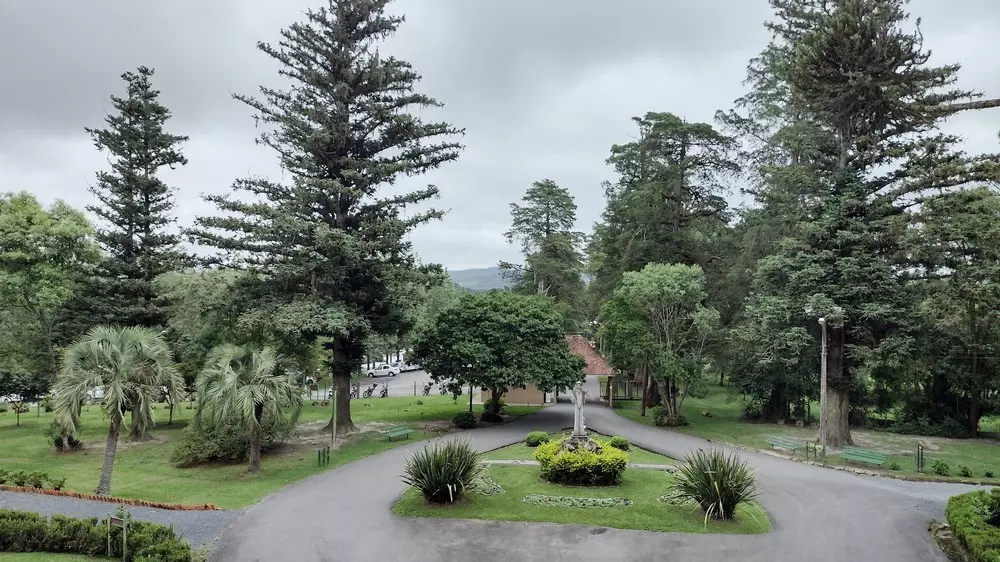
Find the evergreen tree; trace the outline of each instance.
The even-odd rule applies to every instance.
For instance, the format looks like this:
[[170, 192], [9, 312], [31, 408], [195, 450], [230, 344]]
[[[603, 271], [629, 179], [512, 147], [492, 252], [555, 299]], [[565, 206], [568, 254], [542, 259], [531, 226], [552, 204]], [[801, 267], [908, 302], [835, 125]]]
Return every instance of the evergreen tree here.
[[602, 223], [597, 225], [589, 249], [590, 269], [594, 276], [591, 286], [594, 304], [598, 306], [610, 297], [624, 272], [641, 270], [647, 263], [678, 263], [701, 266], [714, 275], [713, 246], [727, 223], [727, 205], [723, 196], [723, 177], [738, 170], [731, 157], [735, 145], [733, 139], [721, 134], [708, 124], [687, 122], [671, 113], [650, 113], [634, 120], [640, 129], [637, 141], [612, 147], [608, 163], [613, 166], [619, 177], [616, 182], [606, 185], [607, 204]]
[[436, 186], [393, 195], [380, 192], [401, 177], [418, 175], [457, 158], [461, 146], [451, 139], [461, 131], [444, 122], [425, 122], [412, 113], [440, 106], [437, 101], [413, 89], [420, 77], [407, 62], [380, 54], [378, 45], [398, 28], [405, 18], [384, 13], [390, 0], [330, 0], [328, 6], [306, 12], [306, 20], [283, 30], [278, 45], [259, 43], [258, 48], [281, 65], [280, 74], [294, 82], [288, 89], [260, 88], [260, 97], [235, 96], [256, 111], [256, 118], [268, 127], [258, 141], [276, 151], [290, 181], [281, 183], [258, 177], [238, 180], [233, 188], [250, 196], [245, 202], [231, 195], [207, 196], [221, 211], [220, 216], [199, 218], [192, 237], [234, 255], [234, 264], [251, 271], [253, 283], [244, 293], [253, 297], [241, 323], [266, 327], [278, 336], [321, 342], [329, 354], [329, 369], [338, 392], [337, 431], [352, 432], [349, 385], [352, 372], [359, 369], [369, 336], [399, 334], [401, 324], [414, 316], [407, 312], [412, 285], [420, 269], [405, 234], [416, 226], [443, 216], [436, 208], [402, 217], [402, 207], [414, 208], [439, 195]]
[[575, 332], [579, 330], [584, 319], [583, 310], [583, 260], [580, 248], [584, 235], [572, 230], [576, 221], [576, 204], [569, 192], [548, 178], [532, 184], [522, 198], [523, 205], [511, 203], [512, 228], [505, 235], [509, 242], [520, 244], [525, 258], [524, 266], [501, 262], [500, 267], [503, 275], [512, 281], [515, 289], [528, 294], [536, 293], [546, 295], [554, 300], [564, 319], [564, 328], [569, 332]]
[[[760, 264], [752, 303], [760, 303], [772, 319], [786, 315], [785, 327], [799, 326], [818, 335], [815, 319], [824, 315], [830, 323], [826, 420], [828, 444], [835, 447], [850, 442], [851, 400], [864, 397], [866, 376], [882, 368], [900, 368], [914, 349], [912, 304], [905, 285], [911, 268], [904, 239], [913, 208], [944, 190], [995, 179], [996, 155], [967, 156], [956, 148], [959, 138], [939, 132], [939, 122], [958, 111], [996, 106], [996, 101], [976, 101], [977, 93], [953, 89], [959, 65], [931, 67], [918, 30], [910, 31], [903, 0], [771, 0], [778, 17], [770, 26], [775, 36], [774, 58], [762, 70], [772, 74], [764, 83], [782, 95], [772, 107], [784, 112], [773, 121], [783, 146], [796, 148], [764, 168], [770, 184], [802, 202], [789, 238], [779, 244], [777, 253]], [[789, 339], [785, 348], [800, 352], [802, 348]]]
[[98, 229], [97, 239], [108, 254], [101, 277], [91, 296], [98, 310], [96, 321], [134, 326], [161, 326], [166, 324], [165, 302], [156, 295], [152, 282], [158, 275], [176, 269], [183, 258], [178, 250], [179, 236], [168, 232], [167, 227], [173, 220], [174, 199], [172, 191], [157, 175], [163, 167], [171, 168], [188, 163], [178, 147], [189, 137], [170, 134], [164, 129], [171, 112], [159, 102], [160, 92], [152, 87], [153, 68], [142, 67], [122, 75], [127, 90], [125, 97], [110, 96], [114, 113], [106, 116], [106, 129], [86, 129], [98, 149], [108, 153], [111, 170], [97, 173], [97, 184], [90, 189], [101, 204], [87, 207], [106, 223], [106, 228]]

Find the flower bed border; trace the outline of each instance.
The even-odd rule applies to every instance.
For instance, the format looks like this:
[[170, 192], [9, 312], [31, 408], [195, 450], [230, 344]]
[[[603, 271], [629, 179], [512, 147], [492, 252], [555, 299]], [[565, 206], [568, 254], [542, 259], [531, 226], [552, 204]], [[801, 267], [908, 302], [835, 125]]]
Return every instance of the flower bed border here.
[[181, 511], [215, 511], [219, 510], [214, 504], [195, 505], [173, 504], [126, 498], [121, 498], [110, 496], [103, 496], [69, 491], [7, 485], [0, 485], [0, 490], [4, 491], [37, 494], [61, 497], [65, 497], [142, 507]]

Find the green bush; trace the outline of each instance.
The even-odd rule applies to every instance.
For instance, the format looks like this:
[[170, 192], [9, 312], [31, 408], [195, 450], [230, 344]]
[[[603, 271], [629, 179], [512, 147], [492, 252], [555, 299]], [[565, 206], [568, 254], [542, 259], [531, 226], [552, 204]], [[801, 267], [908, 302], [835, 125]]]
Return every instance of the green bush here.
[[[80, 554], [86, 556], [104, 556], [107, 551], [107, 522], [96, 518], [80, 519], [57, 515], [47, 518], [34, 513], [5, 510], [0, 510], [0, 551], [13, 552], [39, 552]], [[193, 559], [190, 546], [175, 535], [172, 528], [147, 522], [127, 520], [128, 561], [157, 562], [189, 562]], [[111, 530], [112, 557], [122, 559], [122, 529], [116, 528]]]
[[533, 431], [528, 433], [525, 439], [525, 444], [530, 447], [536, 447], [542, 444], [549, 442], [549, 437], [548, 433], [541, 431]]
[[705, 451], [700, 449], [687, 456], [685, 463], [676, 472], [671, 495], [679, 501], [692, 502], [699, 505], [705, 513], [706, 519], [727, 520], [733, 519], [740, 504], [752, 501], [757, 494], [753, 469], [743, 460], [735, 454], [726, 455], [722, 450]]
[[901, 466], [898, 462], [894, 461], [890, 461], [887, 467], [890, 471], [897, 471], [901, 470]]
[[622, 451], [629, 451], [630, 447], [630, 443], [628, 439], [624, 437], [618, 436], [613, 436], [607, 443], [608, 446], [618, 449]]
[[47, 395], [40, 400], [40, 405], [44, 412], [49, 413], [53, 412], [54, 407], [53, 404], [53, 399], [51, 395]]
[[[63, 431], [62, 427], [55, 419], [42, 431], [45, 437], [57, 450], [61, 451], [65, 450], [63, 446], [63, 439], [62, 441]], [[82, 448], [82, 443], [75, 435], [69, 434], [65, 440], [69, 450], [78, 450]]]
[[38, 489], [43, 488], [45, 483], [49, 478], [47, 473], [35, 471], [27, 474], [26, 483], [27, 486]]
[[476, 419], [473, 413], [466, 411], [457, 413], [453, 418], [453, 424], [457, 427], [463, 429], [471, 429], [476, 427]]
[[405, 461], [403, 482], [417, 488], [428, 502], [437, 503], [449, 503], [459, 500], [482, 475], [481, 454], [475, 451], [468, 442], [450, 441], [442, 444], [427, 445], [422, 451], [415, 452]]
[[58, 478], [60, 479], [48, 478], [48, 487], [52, 489], [57, 491], [61, 490], [65, 485], [66, 478]]
[[11, 474], [10, 471], [0, 468], [0, 485], [5, 484], [7, 483], [10, 478]]
[[8, 411], [8, 406], [5, 404], [0, 403], [0, 414], [6, 414]]
[[984, 477], [989, 478], [994, 478], [994, 474], [993, 471], [989, 470], [986, 470], [984, 474]]
[[12, 485], [21, 487], [25, 486], [28, 480], [28, 474], [22, 470], [23, 471], [11, 472], [9, 481]]
[[[170, 460], [175, 466], [184, 468], [217, 461], [236, 463], [249, 460], [250, 447], [248, 435], [240, 430], [237, 423], [213, 424], [203, 420], [184, 429], [171, 453]], [[292, 428], [290, 424], [283, 423], [270, 416], [266, 416], [261, 424], [262, 430], [261, 446], [264, 453], [285, 441], [290, 436]]]
[[[502, 398], [498, 399], [499, 407], [496, 411], [499, 413], [505, 413], [506, 404]], [[493, 398], [490, 398], [483, 402], [483, 407], [484, 411], [489, 411], [491, 406], [493, 402]]]
[[656, 406], [653, 411], [654, 425], [662, 427], [681, 427], [689, 425], [689, 424], [685, 417], [679, 414], [673, 418], [669, 417], [666, 409], [661, 406]]
[[959, 475], [962, 477], [969, 478], [973, 477], [973, 473], [969, 467], [965, 465], [958, 465]]
[[990, 524], [984, 515], [984, 505], [988, 502], [995, 502], [995, 498], [986, 498], [987, 494], [983, 490], [955, 496], [949, 499], [946, 510], [947, 520], [955, 537], [962, 541], [976, 562], [1000, 561], [1000, 528]]
[[574, 451], [561, 450], [562, 441], [554, 441], [538, 446], [533, 456], [541, 464], [541, 478], [554, 483], [594, 486], [618, 484], [628, 464], [628, 453], [612, 447], [603, 447], [601, 453], [596, 453], [582, 449]]
[[950, 466], [946, 462], [939, 460], [935, 460], [932, 464], [932, 472], [937, 475], [944, 476], [950, 476]]

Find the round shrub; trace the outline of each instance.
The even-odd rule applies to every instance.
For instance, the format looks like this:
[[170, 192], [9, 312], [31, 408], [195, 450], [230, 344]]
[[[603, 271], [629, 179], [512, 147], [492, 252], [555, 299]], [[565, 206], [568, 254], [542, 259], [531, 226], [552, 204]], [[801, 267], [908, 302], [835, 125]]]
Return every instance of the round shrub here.
[[719, 450], [705, 451], [700, 449], [687, 457], [685, 463], [677, 470], [675, 482], [672, 486], [672, 497], [681, 502], [691, 502], [700, 506], [708, 518], [719, 520], [728, 520], [734, 518], [738, 506], [755, 498], [757, 494], [753, 469], [743, 460], [734, 454], [727, 455]]
[[939, 460], [935, 460], [932, 464], [932, 472], [937, 475], [944, 476], [950, 476], [950, 466], [946, 462]]
[[629, 451], [630, 447], [630, 443], [628, 439], [624, 437], [620, 436], [612, 436], [606, 445], [618, 449], [622, 451]]
[[973, 477], [973, 473], [969, 467], [964, 465], [959, 465], [958, 469], [961, 477], [969, 478]]
[[604, 447], [600, 453], [596, 453], [582, 449], [574, 451], [561, 450], [562, 441], [553, 441], [538, 446], [534, 454], [535, 459], [541, 464], [541, 477], [549, 482], [565, 484], [594, 486], [618, 484], [627, 466], [629, 458], [627, 453], [612, 447]]
[[457, 427], [463, 429], [471, 429], [476, 427], [476, 419], [473, 413], [466, 411], [464, 411], [457, 414], [453, 417], [453, 424]]
[[468, 442], [449, 441], [443, 444], [435, 444], [427, 446], [421, 451], [416, 452], [405, 462], [403, 479], [404, 483], [418, 489], [429, 503], [449, 503], [459, 500], [474, 484], [482, 476], [481, 454], [475, 451]]
[[530, 447], [536, 447], [542, 444], [549, 442], [549, 437], [548, 433], [541, 431], [533, 431], [528, 433], [525, 439], [525, 444]]

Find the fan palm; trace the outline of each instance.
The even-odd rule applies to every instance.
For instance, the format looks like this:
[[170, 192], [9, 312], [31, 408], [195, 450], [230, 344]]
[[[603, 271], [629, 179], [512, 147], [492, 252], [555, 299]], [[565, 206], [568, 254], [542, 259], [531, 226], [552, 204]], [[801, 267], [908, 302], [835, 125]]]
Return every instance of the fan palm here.
[[285, 359], [269, 347], [258, 349], [225, 344], [213, 349], [197, 379], [198, 403], [197, 417], [199, 421], [205, 414], [210, 415], [214, 424], [237, 423], [247, 436], [250, 447], [249, 472], [256, 472], [260, 469], [261, 451], [261, 425], [265, 415], [280, 418], [287, 416], [286, 423], [294, 423], [300, 413], [302, 397], [298, 387], [284, 368]]
[[89, 393], [94, 387], [103, 386], [104, 394], [102, 406], [109, 420], [107, 443], [98, 487], [95, 493], [101, 495], [109, 493], [119, 433], [123, 424], [126, 411], [131, 411], [132, 433], [143, 434], [154, 424], [152, 405], [164, 386], [170, 389], [182, 388], [183, 380], [174, 368], [170, 348], [159, 334], [145, 327], [95, 327], [65, 351], [61, 371], [54, 389], [55, 396], [54, 407], [57, 418], [68, 433], [76, 434], [81, 408]]

